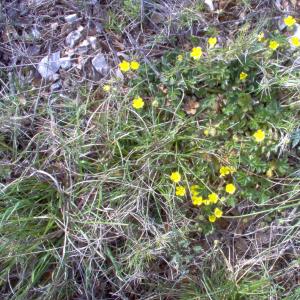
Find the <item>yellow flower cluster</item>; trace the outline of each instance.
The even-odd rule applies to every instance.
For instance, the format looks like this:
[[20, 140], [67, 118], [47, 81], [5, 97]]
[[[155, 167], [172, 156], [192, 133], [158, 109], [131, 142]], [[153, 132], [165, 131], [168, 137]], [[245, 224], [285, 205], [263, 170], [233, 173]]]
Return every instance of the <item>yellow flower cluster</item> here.
[[233, 174], [235, 171], [236, 173], [236, 169], [234, 167], [228, 166], [222, 166], [219, 171], [220, 173], [220, 177], [225, 177], [225, 176]]
[[[283, 19], [283, 20], [285, 24], [288, 28], [292, 28], [296, 25], [296, 21], [294, 17], [290, 15]], [[270, 49], [273, 51], [277, 50], [280, 46], [280, 44], [278, 41], [274, 40], [270, 40], [268, 44], [269, 49]], [[300, 47], [300, 41], [299, 37], [295, 36], [294, 36], [289, 39], [290, 44], [295, 47]], [[260, 32], [257, 36], [257, 40], [260, 42], [265, 42], [266, 40], [265, 34], [264, 32]]]
[[[173, 171], [169, 177], [171, 181], [175, 183], [179, 183], [181, 180], [181, 174], [177, 171], [174, 172]], [[176, 187], [176, 193], [175, 191], [176, 196], [184, 197], [186, 194], [186, 188], [184, 186], [180, 185]]]
[[216, 193], [212, 193], [208, 195], [207, 199], [205, 199], [201, 196], [200, 196], [198, 191], [197, 190], [199, 186], [195, 185], [193, 185], [190, 190], [191, 192], [191, 197], [193, 205], [198, 206], [199, 206], [203, 204], [207, 206], [212, 204], [216, 204], [218, 202], [219, 198], [217, 194]]
[[[198, 60], [203, 56], [203, 52], [201, 47], [193, 47], [190, 53], [190, 57], [194, 59], [194, 60]], [[207, 42], [209, 47], [210, 48], [214, 48], [217, 43], [218, 42], [217, 37], [210, 37]], [[177, 58], [178, 61], [182, 61], [183, 58], [180, 54]]]
[[127, 62], [129, 61], [123, 60], [119, 65], [120, 70], [123, 72], [128, 72], [130, 69], [136, 71], [134, 70], [138, 70], [140, 66], [139, 62], [135, 61]]
[[[192, 201], [193, 205], [197, 206], [201, 206], [202, 204], [206, 206], [214, 204], [217, 204], [219, 200], [219, 196], [215, 193], [210, 193], [207, 197], [207, 199], [203, 198], [200, 194], [200, 186], [198, 185], [191, 185], [189, 189], [190, 191]], [[223, 213], [223, 212], [220, 208], [216, 207], [213, 212], [208, 218], [210, 222], [215, 222], [217, 219], [222, 217]], [[180, 182], [182, 178], [180, 173], [181, 172], [175, 171], [171, 173], [169, 177], [172, 182], [176, 184], [180, 183]], [[176, 196], [182, 197], [186, 196], [187, 192], [187, 188], [182, 185], [177, 185], [176, 188], [175, 192]], [[225, 187], [227, 192], [227, 186], [229, 186], [229, 190], [230, 188], [230, 184]], [[230, 191], [232, 194], [232, 187]], [[230, 169], [231, 172], [234, 169]], [[231, 184], [234, 188], [235, 190], [235, 187]]]
[[217, 208], [216, 209], [215, 207], [214, 212], [211, 216], [210, 214], [208, 218], [211, 223], [213, 223], [218, 219], [216, 218], [221, 218], [223, 214], [223, 211], [221, 209]]

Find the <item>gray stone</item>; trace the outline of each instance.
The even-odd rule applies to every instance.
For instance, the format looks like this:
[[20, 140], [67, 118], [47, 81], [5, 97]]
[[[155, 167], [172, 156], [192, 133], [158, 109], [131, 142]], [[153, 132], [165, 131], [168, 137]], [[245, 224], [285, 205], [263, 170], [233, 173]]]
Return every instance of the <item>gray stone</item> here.
[[50, 90], [52, 92], [54, 92], [60, 90], [62, 86], [61, 82], [60, 80], [56, 82], [51, 85]]
[[96, 50], [97, 46], [97, 40], [95, 36], [89, 36], [88, 38], [88, 42], [89, 42], [92, 48], [92, 49]]
[[97, 72], [103, 75], [105, 75], [107, 74], [109, 70], [109, 66], [104, 55], [100, 53], [101, 54], [99, 54], [93, 58], [92, 63], [93, 67], [95, 68]]
[[57, 51], [57, 52], [50, 54], [42, 59], [38, 65], [38, 71], [44, 79], [50, 80], [52, 79], [53, 80], [55, 73], [59, 70], [60, 66], [60, 51]]
[[61, 67], [62, 69], [66, 70], [70, 68], [71, 68], [72, 64], [71, 59], [71, 57], [67, 56], [68, 57], [63, 57], [60, 59]]
[[85, 40], [81, 42], [78, 46], [76, 50], [78, 53], [82, 54], [86, 54], [88, 52], [90, 44], [87, 40]]
[[72, 15], [65, 16], [65, 21], [70, 24], [73, 24], [78, 18], [77, 19], [77, 14], [70, 14]]
[[75, 31], [70, 32], [66, 38], [66, 45], [72, 48], [74, 48], [74, 47], [79, 40], [80, 40], [81, 36], [81, 31], [77, 30]]

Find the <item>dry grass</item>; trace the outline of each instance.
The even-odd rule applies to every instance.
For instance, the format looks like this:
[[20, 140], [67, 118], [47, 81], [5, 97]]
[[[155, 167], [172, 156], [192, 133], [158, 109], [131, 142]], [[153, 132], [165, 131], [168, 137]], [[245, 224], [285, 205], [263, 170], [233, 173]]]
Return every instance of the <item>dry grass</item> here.
[[[156, 83], [155, 76], [163, 80], [158, 59], [175, 48], [183, 50], [192, 46], [190, 36], [195, 35], [201, 43], [207, 33], [216, 33], [228, 48], [215, 62], [234, 60], [236, 54], [254, 41], [255, 34], [264, 25], [259, 20], [264, 15], [266, 23], [282, 14], [263, 2], [242, 2], [232, 6], [228, 4], [220, 15], [209, 13], [202, 1], [114, 1], [93, 7], [82, 1], [61, 1], [56, 7], [53, 0], [29, 7], [26, 12], [15, 1], [6, 1], [2, 4], [1, 27], [7, 35], [3, 34], [0, 49], [1, 62], [0, 67], [0, 179], [0, 294], [2, 299], [238, 299], [299, 299], [299, 178], [298, 150], [290, 149], [285, 142], [298, 125], [299, 79], [298, 66], [286, 67], [286, 57], [278, 58], [278, 75], [271, 79], [266, 75], [271, 67], [267, 64], [260, 66], [262, 77], [260, 88], [266, 94], [275, 87], [281, 87], [283, 106], [296, 106], [294, 116], [283, 125], [271, 124], [280, 137], [278, 144], [279, 154], [288, 153], [294, 173], [273, 180], [272, 190], [278, 189], [278, 194], [261, 204], [243, 198], [235, 208], [228, 208], [226, 215], [209, 234], [203, 234], [195, 209], [189, 204], [174, 197], [174, 187], [167, 181], [176, 161], [187, 176], [194, 175], [187, 162], [203, 154], [211, 155], [213, 151], [204, 149], [182, 153], [172, 146], [178, 142], [178, 133], [183, 133], [185, 143], [196, 143], [204, 139], [189, 133], [188, 129], [204, 129], [199, 119], [188, 119], [178, 111], [166, 106], [162, 111], [169, 117], [162, 121], [154, 113], [145, 119], [128, 105], [134, 91], [146, 82], [150, 90]], [[112, 68], [111, 74], [99, 80], [91, 75], [88, 67], [81, 70], [74, 68], [61, 73], [62, 87], [58, 92], [50, 92], [51, 84], [38, 77], [34, 69], [43, 56], [62, 47], [65, 36], [61, 14], [67, 14], [80, 11], [81, 23], [88, 27], [88, 20], [100, 19], [106, 31], [96, 34]], [[109, 81], [120, 59], [125, 55], [138, 57], [149, 69], [139, 84], [132, 85], [116, 80]], [[41, 37], [29, 42], [24, 33], [33, 27], [23, 20], [22, 11], [25, 19], [35, 23], [41, 32]], [[103, 82], [112, 83], [112, 92], [106, 95], [101, 88]], [[32, 55], [28, 50], [33, 44], [42, 47], [38, 55]], [[59, 23], [60, 34], [51, 32], [51, 23]], [[81, 56], [88, 60], [96, 53], [92, 52]]]

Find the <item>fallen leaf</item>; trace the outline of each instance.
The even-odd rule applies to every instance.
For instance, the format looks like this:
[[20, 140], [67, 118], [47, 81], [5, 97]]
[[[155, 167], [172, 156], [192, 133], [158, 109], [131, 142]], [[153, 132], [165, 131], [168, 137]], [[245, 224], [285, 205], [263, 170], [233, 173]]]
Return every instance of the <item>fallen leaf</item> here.
[[189, 100], [185, 103], [184, 108], [185, 112], [189, 115], [195, 115], [198, 107], [199, 107], [199, 102], [198, 102], [194, 100], [191, 99]]

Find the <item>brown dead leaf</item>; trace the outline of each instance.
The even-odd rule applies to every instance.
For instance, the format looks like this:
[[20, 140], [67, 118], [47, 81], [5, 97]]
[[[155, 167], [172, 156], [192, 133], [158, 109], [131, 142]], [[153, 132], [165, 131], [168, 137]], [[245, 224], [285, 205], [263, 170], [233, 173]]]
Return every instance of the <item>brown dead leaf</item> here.
[[198, 107], [199, 107], [199, 102], [196, 101], [192, 99], [191, 99], [187, 101], [184, 106], [184, 111], [189, 115], [195, 115]]
[[165, 94], [169, 93], [168, 92], [168, 91], [167, 87], [162, 84], [158, 85], [159, 90], [160, 90]]
[[27, 101], [26, 100], [25, 96], [23, 95], [19, 95], [18, 99], [20, 104], [23, 106], [25, 106]]
[[247, 251], [249, 247], [247, 240], [244, 238], [240, 237], [235, 239], [235, 247], [236, 253], [240, 256], [244, 256]]

